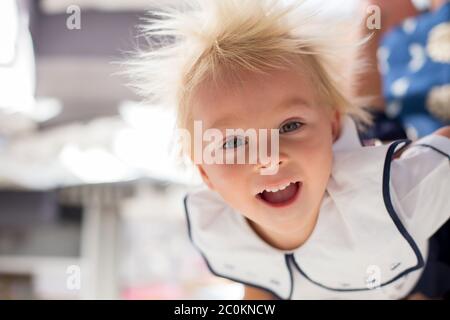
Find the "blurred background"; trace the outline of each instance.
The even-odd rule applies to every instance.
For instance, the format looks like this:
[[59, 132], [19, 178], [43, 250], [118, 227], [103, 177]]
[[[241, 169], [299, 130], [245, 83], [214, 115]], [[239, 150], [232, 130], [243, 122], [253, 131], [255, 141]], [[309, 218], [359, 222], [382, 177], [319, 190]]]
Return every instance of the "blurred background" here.
[[[176, 156], [170, 149], [175, 118], [169, 108], [162, 106], [145, 106], [126, 84], [128, 80], [119, 74], [124, 68], [119, 64], [138, 46], [145, 45], [146, 40], [138, 37], [136, 27], [153, 4], [178, 0], [0, 0], [0, 299], [240, 299], [243, 294], [243, 286], [211, 275], [200, 255], [189, 242], [182, 199], [187, 190], [201, 182], [195, 171], [177, 165]], [[359, 0], [320, 1], [314, 0], [314, 4], [321, 4], [328, 16], [352, 22]], [[437, 46], [440, 59], [446, 64], [439, 83], [445, 91], [436, 105], [443, 122], [450, 120], [448, 61], [448, 47]], [[387, 86], [383, 96], [388, 97], [391, 88]], [[383, 126], [371, 138], [380, 136]], [[410, 24], [402, 26], [409, 34]], [[402, 94], [407, 94], [408, 87], [403, 86]], [[376, 45], [371, 54], [376, 59]], [[376, 87], [371, 79], [368, 88]], [[386, 57], [378, 52], [385, 64]]]
[[170, 161], [170, 144], [174, 118], [167, 108], [143, 106], [126, 84], [127, 79], [115, 74], [121, 71], [120, 63], [140, 42], [136, 34], [136, 26], [149, 8], [149, 1], [121, 1], [1, 0], [0, 8], [0, 299], [188, 299], [240, 298], [242, 287], [212, 276], [188, 239], [182, 200], [187, 189], [199, 183], [198, 177]]

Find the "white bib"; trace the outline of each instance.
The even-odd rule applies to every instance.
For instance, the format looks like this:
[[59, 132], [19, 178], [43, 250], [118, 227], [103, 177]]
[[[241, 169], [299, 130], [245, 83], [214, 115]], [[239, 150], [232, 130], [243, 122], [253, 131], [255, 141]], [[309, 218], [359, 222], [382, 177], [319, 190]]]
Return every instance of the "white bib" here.
[[[189, 193], [185, 200], [190, 237], [205, 259], [211, 271], [216, 275], [242, 283], [265, 289], [281, 299], [358, 299], [397, 299], [406, 296], [416, 284], [421, 274], [427, 255], [429, 234], [414, 224], [414, 217], [421, 215], [413, 212], [404, 213], [405, 206], [393, 188], [391, 178], [394, 167], [393, 154], [406, 142], [396, 142], [390, 145], [371, 147], [362, 147], [357, 140], [354, 124], [347, 119], [342, 136], [335, 144], [332, 172], [315, 228], [306, 242], [297, 249], [288, 251], [276, 249], [265, 242], [253, 231], [244, 217], [226, 204], [218, 194], [205, 188]], [[439, 162], [428, 176], [420, 178], [424, 184], [427, 177], [433, 175], [443, 182], [438, 186], [450, 195], [450, 170], [448, 154], [450, 147], [450, 140], [441, 137], [447, 141], [442, 145], [443, 140], [437, 139], [445, 151], [440, 154], [429, 148], [430, 157]], [[427, 213], [431, 215], [435, 212], [439, 215], [431, 225], [435, 228], [446, 221], [450, 214], [450, 202], [446, 198], [428, 202]], [[417, 192], [415, 185], [405, 197], [412, 192]]]

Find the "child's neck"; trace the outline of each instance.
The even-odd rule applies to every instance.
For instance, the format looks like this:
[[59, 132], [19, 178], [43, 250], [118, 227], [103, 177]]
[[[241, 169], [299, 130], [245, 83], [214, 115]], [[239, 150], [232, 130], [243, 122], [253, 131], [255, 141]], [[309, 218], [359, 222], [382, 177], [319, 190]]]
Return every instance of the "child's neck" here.
[[310, 236], [315, 226], [317, 219], [308, 224], [303, 230], [299, 230], [294, 233], [277, 233], [270, 230], [264, 228], [250, 220], [246, 219], [249, 225], [261, 239], [271, 246], [281, 250], [294, 250], [298, 248], [304, 244]]

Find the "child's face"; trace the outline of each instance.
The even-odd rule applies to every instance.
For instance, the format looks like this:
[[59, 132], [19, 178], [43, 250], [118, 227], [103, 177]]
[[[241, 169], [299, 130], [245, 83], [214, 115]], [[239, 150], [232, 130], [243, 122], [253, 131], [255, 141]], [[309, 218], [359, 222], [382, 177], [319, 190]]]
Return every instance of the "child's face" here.
[[[339, 132], [339, 116], [328, 108], [319, 105], [314, 88], [306, 78], [293, 71], [276, 71], [265, 75], [248, 73], [241, 75], [241, 84], [235, 83], [220, 84], [220, 91], [210, 83], [203, 84], [194, 95], [192, 114], [194, 120], [202, 120], [204, 129], [217, 128], [225, 134], [225, 129], [280, 129], [279, 140], [279, 171], [273, 175], [260, 175], [263, 164], [199, 164], [199, 170], [204, 180], [209, 187], [219, 193], [229, 205], [245, 216], [263, 230], [273, 235], [293, 236], [302, 233], [308, 236], [314, 227], [320, 205], [330, 175], [332, 162], [332, 145]], [[280, 189], [288, 183], [292, 183], [283, 190], [275, 192], [263, 191], [269, 189]]]

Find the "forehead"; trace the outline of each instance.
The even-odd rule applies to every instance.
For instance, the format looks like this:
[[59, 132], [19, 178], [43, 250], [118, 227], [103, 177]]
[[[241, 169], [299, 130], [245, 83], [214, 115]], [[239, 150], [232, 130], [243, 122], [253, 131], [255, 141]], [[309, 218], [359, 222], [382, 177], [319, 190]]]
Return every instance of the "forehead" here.
[[193, 96], [192, 105], [192, 116], [193, 120], [202, 120], [204, 128], [216, 127], [214, 124], [227, 119], [231, 121], [236, 118], [243, 121], [250, 120], [255, 120], [255, 117], [264, 118], [274, 116], [273, 112], [276, 107], [285, 104], [288, 108], [289, 102], [296, 102], [297, 105], [312, 105], [315, 101], [315, 96], [311, 82], [307, 76], [297, 71], [289, 70], [278, 70], [262, 74], [251, 72], [242, 72], [231, 80], [207, 81], [200, 85]]

